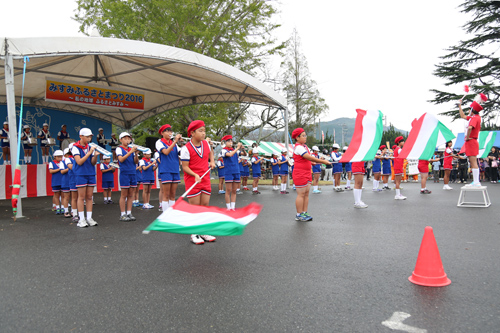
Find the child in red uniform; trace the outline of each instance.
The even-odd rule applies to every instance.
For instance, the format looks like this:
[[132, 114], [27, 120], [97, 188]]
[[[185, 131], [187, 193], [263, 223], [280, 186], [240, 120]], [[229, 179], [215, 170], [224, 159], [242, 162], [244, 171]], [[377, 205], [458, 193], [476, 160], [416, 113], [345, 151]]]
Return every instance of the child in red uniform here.
[[429, 172], [429, 162], [435, 162], [441, 160], [438, 158], [434, 159], [426, 160], [419, 160], [418, 167], [419, 173], [420, 171], [421, 181], [421, 188], [420, 193], [423, 194], [430, 194], [431, 192], [426, 188], [426, 184]]
[[464, 139], [465, 150], [466, 156], [468, 156], [473, 176], [473, 182], [465, 186], [476, 187], [480, 187], [479, 174], [480, 173], [477, 160], [477, 156], [479, 153], [479, 145], [477, 141], [481, 125], [481, 118], [478, 113], [483, 109], [478, 103], [474, 101], [471, 105], [471, 114], [473, 115], [465, 116], [461, 106], [463, 100], [459, 100], [459, 106], [460, 117], [469, 121], [468, 125], [467, 132]]
[[[209, 166], [213, 170], [215, 167], [214, 157], [210, 143], [205, 140], [205, 125], [203, 121], [199, 120], [194, 120], [188, 127], [188, 137], [192, 138], [186, 145], [181, 148], [181, 159], [186, 189], [189, 189], [196, 181], [196, 185], [187, 196], [190, 204], [197, 205], [208, 206], [211, 193], [210, 175], [207, 175], [201, 179], [199, 178], [207, 171]], [[191, 242], [198, 245], [204, 244], [206, 242], [214, 242], [216, 238], [209, 235], [191, 235]]]
[[311, 162], [314, 162], [324, 164], [331, 164], [331, 162], [311, 156], [311, 153], [306, 145], [307, 135], [303, 128], [297, 128], [292, 133], [292, 139], [296, 140], [293, 154], [294, 162], [293, 178], [297, 193], [296, 204], [296, 208], [297, 214], [295, 219], [298, 221], [310, 221], [313, 219], [307, 212], [309, 198], [309, 194], [312, 180], [311, 167]]
[[452, 145], [452, 141], [447, 141], [446, 146], [444, 153], [443, 165], [444, 171], [444, 184], [443, 189], [446, 190], [452, 190], [452, 187], [448, 186], [451, 172], [453, 168], [452, 164], [453, 158], [456, 156], [453, 154]]
[[361, 161], [359, 162], [352, 162], [351, 165], [352, 170], [352, 174], [354, 174], [354, 188], [353, 193], [355, 201], [354, 206], [356, 208], [367, 208], [368, 206], [361, 200], [363, 181], [364, 176], [366, 171], [364, 166], [366, 162]]
[[396, 193], [395, 200], [405, 200], [406, 198], [405, 196], [401, 195], [400, 190], [400, 184], [402, 179], [404, 159], [398, 157], [401, 151], [405, 141], [404, 142], [404, 137], [400, 136], [395, 139], [396, 146], [397, 145], [394, 149], [394, 169], [395, 181]]

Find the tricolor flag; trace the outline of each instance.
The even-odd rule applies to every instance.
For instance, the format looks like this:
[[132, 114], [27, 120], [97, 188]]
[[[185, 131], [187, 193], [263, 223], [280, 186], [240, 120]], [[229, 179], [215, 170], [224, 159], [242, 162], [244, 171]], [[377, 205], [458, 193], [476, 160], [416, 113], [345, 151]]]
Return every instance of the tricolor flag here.
[[217, 207], [192, 205], [183, 200], [183, 198], [179, 198], [174, 205], [161, 214], [158, 218], [145, 229], [142, 233], [148, 233], [151, 231], [158, 231], [183, 234], [206, 234], [216, 236], [230, 236], [243, 234], [245, 227], [258, 216], [263, 206], [256, 203], [251, 203], [245, 207], [230, 211]]
[[490, 152], [496, 139], [496, 136], [497, 132], [495, 131], [480, 131], [478, 140], [479, 146], [479, 151], [478, 158], [486, 158]]
[[343, 155], [339, 162], [356, 162], [373, 160], [379, 147], [382, 138], [383, 130], [383, 115], [381, 111], [367, 110], [356, 109], [357, 115], [355, 123], [355, 127], [353, 136], [347, 150]]
[[418, 120], [416, 118], [412, 123], [412, 128], [408, 137], [398, 158], [429, 160], [435, 152], [436, 147], [449, 141], [455, 138], [455, 135], [433, 115], [425, 112]]

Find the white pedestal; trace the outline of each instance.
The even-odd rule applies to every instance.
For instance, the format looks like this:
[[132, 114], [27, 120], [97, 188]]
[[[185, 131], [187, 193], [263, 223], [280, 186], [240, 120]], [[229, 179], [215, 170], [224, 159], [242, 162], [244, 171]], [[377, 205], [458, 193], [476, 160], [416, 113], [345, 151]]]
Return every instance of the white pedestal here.
[[[491, 203], [487, 190], [487, 186], [473, 187], [462, 186], [461, 189], [460, 195], [457, 206], [460, 207], [479, 207], [477, 208], [490, 207]], [[475, 192], [481, 192], [478, 194], [482, 195], [483, 201], [466, 201], [466, 196], [468, 192], [473, 192], [468, 194], [470, 195]]]

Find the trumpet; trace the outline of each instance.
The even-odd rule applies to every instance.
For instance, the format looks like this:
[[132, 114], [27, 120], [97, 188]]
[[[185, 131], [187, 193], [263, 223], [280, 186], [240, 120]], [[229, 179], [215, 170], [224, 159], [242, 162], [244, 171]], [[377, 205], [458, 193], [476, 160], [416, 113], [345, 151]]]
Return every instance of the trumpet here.
[[133, 148], [135, 147], [138, 151], [144, 152], [143, 153], [149, 150], [149, 148], [137, 145], [138, 144], [131, 143], [127, 146]]
[[120, 167], [117, 163], [111, 162], [110, 161], [109, 166], [114, 168], [116, 169], [120, 169]]
[[101, 147], [95, 143], [91, 142], [90, 144], [89, 142], [89, 146], [95, 148], [95, 150], [99, 152], [101, 154], [105, 156], [112, 156], [112, 153]]

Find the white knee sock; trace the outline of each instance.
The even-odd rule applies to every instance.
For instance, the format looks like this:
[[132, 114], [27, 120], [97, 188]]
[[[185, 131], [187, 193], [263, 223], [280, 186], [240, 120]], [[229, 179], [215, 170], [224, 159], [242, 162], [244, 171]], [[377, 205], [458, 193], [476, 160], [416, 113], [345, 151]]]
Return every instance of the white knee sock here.
[[319, 186], [313, 186], [313, 190], [317, 191]]
[[92, 212], [87, 212], [86, 216], [87, 214], [87, 219], [91, 219], [92, 217]]
[[169, 206], [168, 201], [162, 201], [161, 204], [162, 210], [165, 211], [167, 210]]
[[475, 183], [477, 182], [480, 182], [479, 178], [480, 170], [477, 168], [473, 169], [472, 168], [473, 180]]
[[362, 190], [360, 189], [353, 189], [354, 198], [355, 200], [355, 204], [359, 204], [361, 201], [361, 196]]
[[350, 187], [350, 179], [347, 179], [346, 183], [346, 187]]
[[230, 208], [233, 209], [235, 209], [235, 205], [236, 203], [235, 202], [231, 202], [230, 204]]
[[175, 201], [171, 200], [169, 200], [168, 203], [169, 207], [172, 207], [174, 205]]
[[401, 189], [396, 189], [396, 195], [399, 196], [401, 195], [400, 190]]

